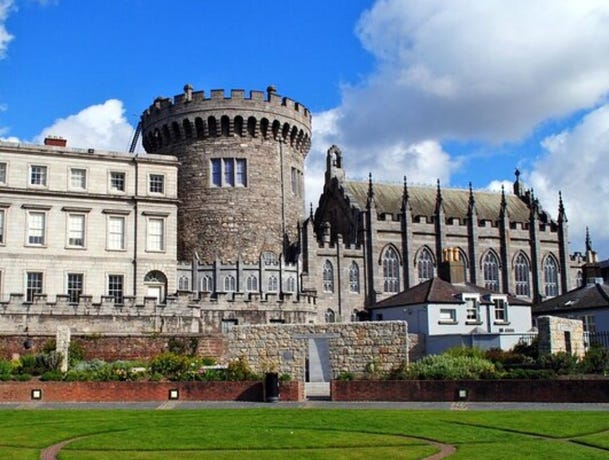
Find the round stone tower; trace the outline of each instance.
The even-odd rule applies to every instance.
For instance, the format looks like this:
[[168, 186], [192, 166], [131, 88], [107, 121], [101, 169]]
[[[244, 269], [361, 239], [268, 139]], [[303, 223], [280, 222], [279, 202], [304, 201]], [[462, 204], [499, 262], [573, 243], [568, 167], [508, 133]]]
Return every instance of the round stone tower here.
[[265, 92], [252, 90], [247, 98], [244, 90], [231, 90], [230, 97], [226, 97], [223, 90], [212, 90], [208, 98], [203, 91], [193, 91], [191, 85], [185, 85], [183, 94], [170, 98], [158, 98], [141, 116], [143, 146], [148, 153], [176, 155], [180, 162], [178, 181], [178, 256], [182, 261], [197, 257], [203, 262], [212, 263], [217, 258], [226, 263], [235, 263], [240, 256], [245, 263], [258, 261], [262, 253], [272, 252], [277, 256], [289, 254], [298, 237], [298, 222], [304, 217], [304, 160], [310, 147], [311, 129], [311, 114], [305, 106], [277, 94], [272, 86]]

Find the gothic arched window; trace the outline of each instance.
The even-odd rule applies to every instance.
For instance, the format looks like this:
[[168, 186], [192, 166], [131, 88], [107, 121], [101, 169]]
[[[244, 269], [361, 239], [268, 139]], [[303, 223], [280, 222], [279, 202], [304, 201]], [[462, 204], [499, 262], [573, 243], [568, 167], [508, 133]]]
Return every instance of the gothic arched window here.
[[246, 288], [248, 292], [254, 292], [258, 291], [258, 279], [256, 275], [249, 275], [246, 280]]
[[497, 257], [494, 253], [489, 251], [485, 256], [483, 260], [483, 266], [484, 286], [488, 289], [499, 293], [499, 263]]
[[276, 292], [279, 290], [278, 283], [279, 285], [277, 276], [273, 275], [271, 275], [268, 280], [268, 291], [271, 292]]
[[352, 262], [349, 271], [349, 280], [350, 292], [355, 293], [360, 293], [359, 268], [356, 262]]
[[294, 277], [292, 276], [291, 276], [287, 278], [286, 285], [286, 292], [295, 292], [296, 290], [296, 282]]
[[433, 278], [434, 274], [434, 266], [433, 257], [430, 250], [427, 248], [423, 248], [419, 253], [417, 260], [418, 278], [419, 282], [423, 282]]
[[332, 263], [328, 260], [326, 260], [323, 266], [322, 281], [323, 279], [323, 292], [334, 292], [334, 285], [333, 268]]
[[225, 276], [224, 281], [224, 291], [229, 292], [234, 292], [236, 289], [236, 280], [234, 276], [229, 274]]
[[325, 314], [325, 322], [328, 323], [333, 323], [336, 321], [336, 317], [335, 312], [331, 309], [327, 309], [326, 313]]
[[190, 289], [190, 282], [188, 277], [186, 276], [180, 276], [178, 282], [178, 289], [182, 291], [186, 291]]
[[389, 247], [384, 253], [382, 259], [384, 283], [384, 292], [399, 292], [399, 261], [397, 252], [393, 247]]
[[554, 297], [558, 295], [558, 269], [556, 261], [553, 256], [547, 256], [544, 262], [544, 286], [545, 296], [550, 297]]
[[200, 282], [200, 291], [203, 292], [212, 292], [213, 290], [213, 285], [211, 276], [207, 275], [205, 275], [201, 277]]
[[516, 295], [530, 297], [530, 283], [529, 278], [530, 270], [528, 261], [524, 254], [519, 253], [515, 260], [514, 269]]

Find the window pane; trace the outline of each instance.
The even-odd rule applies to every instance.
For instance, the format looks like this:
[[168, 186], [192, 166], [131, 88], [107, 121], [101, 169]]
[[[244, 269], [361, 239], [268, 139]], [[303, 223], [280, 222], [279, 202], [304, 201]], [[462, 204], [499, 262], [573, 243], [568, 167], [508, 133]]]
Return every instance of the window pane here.
[[0, 244], [5, 243], [4, 233], [5, 217], [5, 212], [4, 210], [0, 210]]
[[108, 275], [108, 295], [113, 297], [114, 303], [119, 305], [123, 303], [123, 275]]
[[5, 163], [0, 163], [0, 183], [5, 184], [6, 182], [6, 176], [7, 164]]
[[108, 249], [119, 250], [124, 249], [124, 217], [108, 217]]
[[152, 218], [148, 220], [148, 250], [155, 251], [160, 251], [164, 250], [164, 223], [163, 219], [152, 219]]
[[68, 274], [67, 285], [67, 294], [69, 297], [69, 303], [78, 303], [80, 295], [82, 295], [83, 289], [83, 274]]
[[71, 173], [70, 182], [71, 188], [80, 189], [86, 189], [86, 170], [82, 169], [71, 169], [70, 175]]
[[150, 174], [149, 191], [152, 193], [164, 193], [164, 177], [165, 176], [161, 175], [152, 174], [151, 176]]
[[28, 272], [26, 282], [26, 302], [32, 302], [35, 294], [42, 294], [43, 274], [40, 272]]
[[236, 182], [237, 186], [247, 186], [247, 176], [246, 159], [236, 159]]
[[121, 172], [111, 172], [111, 189], [115, 191], [124, 191], [125, 189], [125, 174]]
[[30, 169], [30, 185], [46, 185], [47, 168], [44, 166], [33, 165]]
[[223, 160], [224, 168], [224, 186], [234, 186], [235, 184], [234, 173], [234, 161], [231, 157], [230, 159], [225, 159]]
[[73, 246], [77, 246], [81, 247], [84, 246], [84, 233], [85, 215], [76, 215], [72, 214], [68, 216], [68, 245]]
[[211, 161], [211, 165], [212, 173], [211, 171], [212, 185], [215, 186], [220, 187], [222, 184], [221, 179], [222, 181], [221, 166], [221, 160], [219, 159], [212, 159]]
[[28, 214], [28, 244], [43, 245], [45, 242], [44, 234], [45, 226], [45, 214], [37, 212], [32, 212]]

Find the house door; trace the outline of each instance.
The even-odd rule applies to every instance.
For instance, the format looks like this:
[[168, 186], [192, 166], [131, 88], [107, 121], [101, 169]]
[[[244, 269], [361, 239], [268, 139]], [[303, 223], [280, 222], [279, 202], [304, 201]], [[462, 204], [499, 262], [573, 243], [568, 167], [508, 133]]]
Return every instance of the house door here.
[[331, 378], [331, 373], [329, 357], [329, 346], [328, 339], [322, 338], [315, 338], [308, 341], [308, 368], [307, 370], [308, 382], [329, 382]]
[[147, 288], [147, 292], [146, 296], [148, 297], [152, 297], [156, 298], [156, 304], [161, 303], [161, 301], [163, 297], [162, 286], [148, 286]]

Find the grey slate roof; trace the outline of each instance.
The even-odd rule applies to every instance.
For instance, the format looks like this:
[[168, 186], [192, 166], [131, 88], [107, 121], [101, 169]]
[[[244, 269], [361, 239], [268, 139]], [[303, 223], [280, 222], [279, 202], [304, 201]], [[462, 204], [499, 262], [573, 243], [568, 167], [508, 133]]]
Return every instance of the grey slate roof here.
[[[435, 277], [411, 288], [379, 302], [368, 308], [370, 309], [427, 304], [425, 303], [448, 304], [461, 303], [461, 294], [466, 293], [477, 293], [481, 295], [480, 304], [490, 303], [489, 299], [483, 297], [493, 294], [503, 295], [469, 283], [459, 284], [452, 284], [439, 278]], [[508, 303], [514, 305], [530, 305], [530, 303], [513, 296], [507, 295]]]
[[531, 312], [535, 315], [548, 314], [559, 312], [598, 308], [609, 308], [609, 285], [605, 284], [590, 284], [570, 291], [565, 294], [547, 300], [533, 307]]
[[[375, 202], [379, 212], [395, 214], [401, 213], [403, 186], [395, 184], [381, 184], [373, 183], [373, 189]], [[432, 216], [435, 214], [437, 189], [431, 186], [412, 186], [408, 186], [409, 201], [412, 211], [412, 215]], [[456, 217], [462, 219], [467, 217], [469, 198], [469, 190], [449, 188], [442, 188], [441, 193], [446, 217]], [[501, 194], [497, 192], [479, 191], [473, 192], [478, 219], [496, 221], [499, 217], [501, 206]], [[367, 182], [345, 181], [343, 185], [346, 194], [357, 207], [363, 209], [366, 205], [369, 186]], [[519, 222], [529, 222], [529, 210], [526, 204], [518, 197], [510, 193], [505, 194], [510, 221]]]

